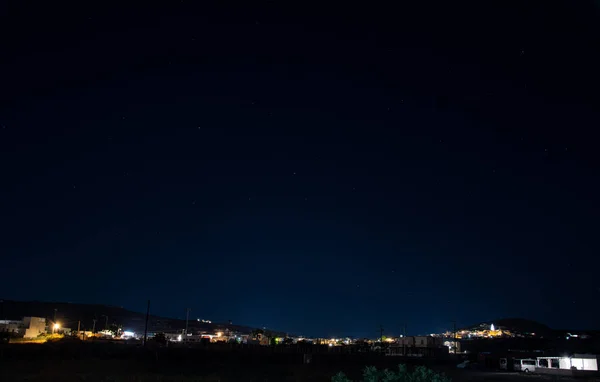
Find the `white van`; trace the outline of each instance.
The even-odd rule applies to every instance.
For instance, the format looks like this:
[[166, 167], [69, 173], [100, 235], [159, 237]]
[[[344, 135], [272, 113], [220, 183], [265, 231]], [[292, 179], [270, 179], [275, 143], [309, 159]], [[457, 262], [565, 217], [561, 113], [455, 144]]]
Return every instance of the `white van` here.
[[514, 367], [513, 365], [514, 370], [518, 371], [529, 372], [534, 372], [536, 367], [536, 360], [534, 359], [514, 359]]

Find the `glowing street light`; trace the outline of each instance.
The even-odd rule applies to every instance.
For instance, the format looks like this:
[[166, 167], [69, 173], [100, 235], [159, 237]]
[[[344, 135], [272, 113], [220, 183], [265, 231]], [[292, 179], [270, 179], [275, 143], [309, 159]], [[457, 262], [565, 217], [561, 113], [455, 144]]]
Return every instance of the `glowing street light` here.
[[53, 328], [53, 333], [60, 328], [60, 324], [58, 323], [54, 323]]

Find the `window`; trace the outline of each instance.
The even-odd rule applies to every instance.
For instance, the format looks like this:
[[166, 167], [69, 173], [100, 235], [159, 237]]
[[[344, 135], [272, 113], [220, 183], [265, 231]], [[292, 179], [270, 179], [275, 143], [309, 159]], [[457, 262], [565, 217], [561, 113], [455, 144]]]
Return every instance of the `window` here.
[[559, 364], [559, 360], [557, 359], [551, 359], [551, 362], [550, 367], [554, 368], [558, 368], [560, 367]]
[[548, 360], [546, 359], [541, 359], [537, 362], [539, 362], [539, 366], [542, 367], [543, 367], [547, 368], [548, 366]]
[[524, 365], [531, 366], [535, 366], [535, 361], [531, 360], [523, 360], [522, 363]]

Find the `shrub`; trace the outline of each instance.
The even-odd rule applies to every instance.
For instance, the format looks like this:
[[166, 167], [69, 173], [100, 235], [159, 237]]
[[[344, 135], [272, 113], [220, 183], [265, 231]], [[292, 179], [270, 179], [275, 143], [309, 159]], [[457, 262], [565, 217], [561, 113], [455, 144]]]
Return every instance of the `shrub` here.
[[[417, 366], [412, 373], [408, 371], [405, 365], [399, 365], [399, 368], [397, 372], [392, 371], [387, 369], [380, 371], [376, 368], [372, 366], [366, 367], [363, 373], [363, 382], [450, 382], [451, 380], [443, 374], [438, 373], [423, 366]], [[352, 382], [344, 373], [340, 372], [332, 378], [332, 382]]]

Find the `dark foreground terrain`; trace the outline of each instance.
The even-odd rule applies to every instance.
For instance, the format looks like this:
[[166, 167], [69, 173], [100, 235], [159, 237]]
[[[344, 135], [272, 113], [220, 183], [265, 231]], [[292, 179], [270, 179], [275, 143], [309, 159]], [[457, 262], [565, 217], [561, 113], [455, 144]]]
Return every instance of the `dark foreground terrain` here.
[[133, 345], [98, 344], [79, 343], [75, 344], [54, 344], [32, 345], [22, 344], [6, 345], [0, 349], [0, 380], [4, 382], [15, 381], [216, 381], [224, 382], [233, 381], [330, 381], [332, 376], [341, 370], [354, 380], [359, 380], [364, 367], [371, 365], [380, 368], [397, 368], [398, 363], [406, 363], [410, 368], [419, 365], [425, 365], [437, 371], [444, 372], [455, 381], [527, 381], [531, 382], [552, 381], [568, 381], [572, 379], [491, 371], [457, 370], [455, 360], [405, 360], [373, 354], [339, 354], [321, 353], [313, 354], [311, 364], [303, 364], [304, 355], [296, 350], [276, 351], [272, 348], [218, 348], [143, 348]]

